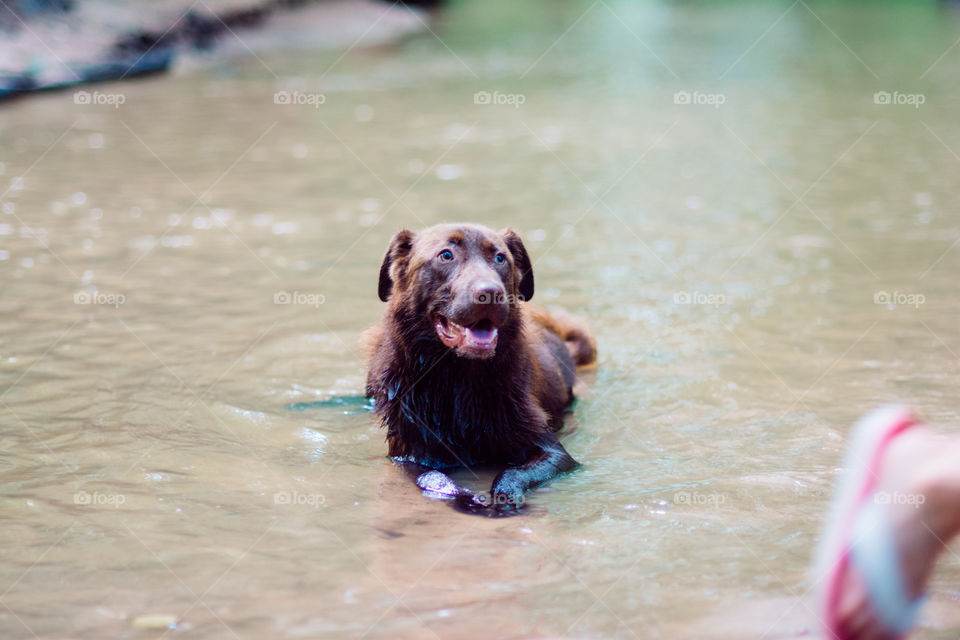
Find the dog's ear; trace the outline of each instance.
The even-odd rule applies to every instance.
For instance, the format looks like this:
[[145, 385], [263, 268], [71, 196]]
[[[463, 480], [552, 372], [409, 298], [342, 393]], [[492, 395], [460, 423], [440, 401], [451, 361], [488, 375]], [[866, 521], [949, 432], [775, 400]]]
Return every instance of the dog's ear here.
[[381, 266], [380, 270], [378, 288], [378, 295], [381, 301], [386, 302], [389, 298], [394, 284], [394, 280], [405, 268], [407, 259], [412, 249], [415, 233], [409, 230], [405, 229], [397, 233], [391, 241]]
[[534, 278], [531, 263], [528, 254], [522, 241], [518, 235], [512, 229], [506, 228], [501, 234], [514, 260], [514, 264], [516, 271], [520, 278], [519, 287], [519, 293], [523, 300], [529, 301], [533, 297], [534, 291]]

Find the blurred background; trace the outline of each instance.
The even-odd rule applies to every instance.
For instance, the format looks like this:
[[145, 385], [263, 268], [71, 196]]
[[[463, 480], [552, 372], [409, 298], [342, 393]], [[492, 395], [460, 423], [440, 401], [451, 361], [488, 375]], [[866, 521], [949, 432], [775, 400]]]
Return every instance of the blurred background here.
[[[941, 431], [957, 432], [959, 215], [960, 12], [948, 2], [731, 2], [592, 0], [455, 0], [441, 5], [339, 0], [317, 2], [6, 0], [0, 6], [0, 566], [0, 638], [490, 638], [816, 638], [818, 577], [807, 572], [850, 423], [881, 402], [907, 402]], [[585, 316], [599, 340], [600, 367], [583, 379], [564, 443], [583, 468], [534, 492], [521, 516], [500, 520], [469, 517], [426, 499], [386, 460], [383, 433], [358, 401], [366, 375], [357, 336], [383, 312], [375, 290], [379, 264], [393, 233], [446, 220], [517, 228], [534, 260], [538, 302]], [[945, 553], [915, 638], [955, 638], [960, 622], [957, 555]], [[492, 472], [457, 479], [485, 491]]]

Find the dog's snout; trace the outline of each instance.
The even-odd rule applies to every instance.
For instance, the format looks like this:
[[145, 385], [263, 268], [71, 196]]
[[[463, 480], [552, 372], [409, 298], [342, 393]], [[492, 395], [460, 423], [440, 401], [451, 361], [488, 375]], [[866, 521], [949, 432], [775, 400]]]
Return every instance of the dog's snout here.
[[504, 291], [502, 285], [496, 282], [490, 281], [481, 281], [474, 284], [472, 297], [474, 303], [481, 304], [493, 304], [502, 302], [504, 297]]

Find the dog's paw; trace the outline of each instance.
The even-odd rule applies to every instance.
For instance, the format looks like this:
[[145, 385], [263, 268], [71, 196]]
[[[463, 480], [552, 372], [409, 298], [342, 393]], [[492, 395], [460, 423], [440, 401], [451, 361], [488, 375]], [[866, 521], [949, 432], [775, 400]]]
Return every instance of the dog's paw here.
[[416, 483], [424, 492], [429, 497], [433, 497], [441, 499], [453, 499], [463, 491], [445, 474], [436, 470], [432, 470], [422, 474], [416, 479]]
[[490, 505], [495, 512], [501, 516], [509, 516], [517, 514], [526, 507], [525, 496], [523, 493], [508, 493], [495, 491], [490, 500]]
[[512, 469], [507, 469], [497, 478], [492, 489], [489, 506], [501, 516], [517, 515], [525, 506], [525, 496], [524, 485], [519, 473]]

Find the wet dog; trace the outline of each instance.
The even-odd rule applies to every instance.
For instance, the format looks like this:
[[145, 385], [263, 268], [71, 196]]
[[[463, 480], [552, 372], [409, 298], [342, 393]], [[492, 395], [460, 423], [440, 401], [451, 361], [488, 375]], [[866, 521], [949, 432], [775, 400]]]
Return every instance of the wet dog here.
[[[383, 318], [366, 336], [370, 354], [366, 392], [387, 431], [388, 454], [414, 474], [419, 485], [433, 495], [455, 499], [456, 505], [474, 511], [495, 507], [497, 511], [518, 508], [523, 505], [525, 491], [577, 466], [555, 435], [572, 400], [576, 367], [595, 363], [595, 342], [580, 319], [554, 314], [529, 304], [535, 290], [529, 256], [519, 236], [509, 228], [499, 233], [479, 225], [445, 224], [417, 232], [402, 230], [393, 237], [380, 269], [378, 295], [387, 305]], [[440, 469], [475, 465], [494, 465], [506, 467], [494, 480], [490, 497], [477, 496], [453, 483]]]

